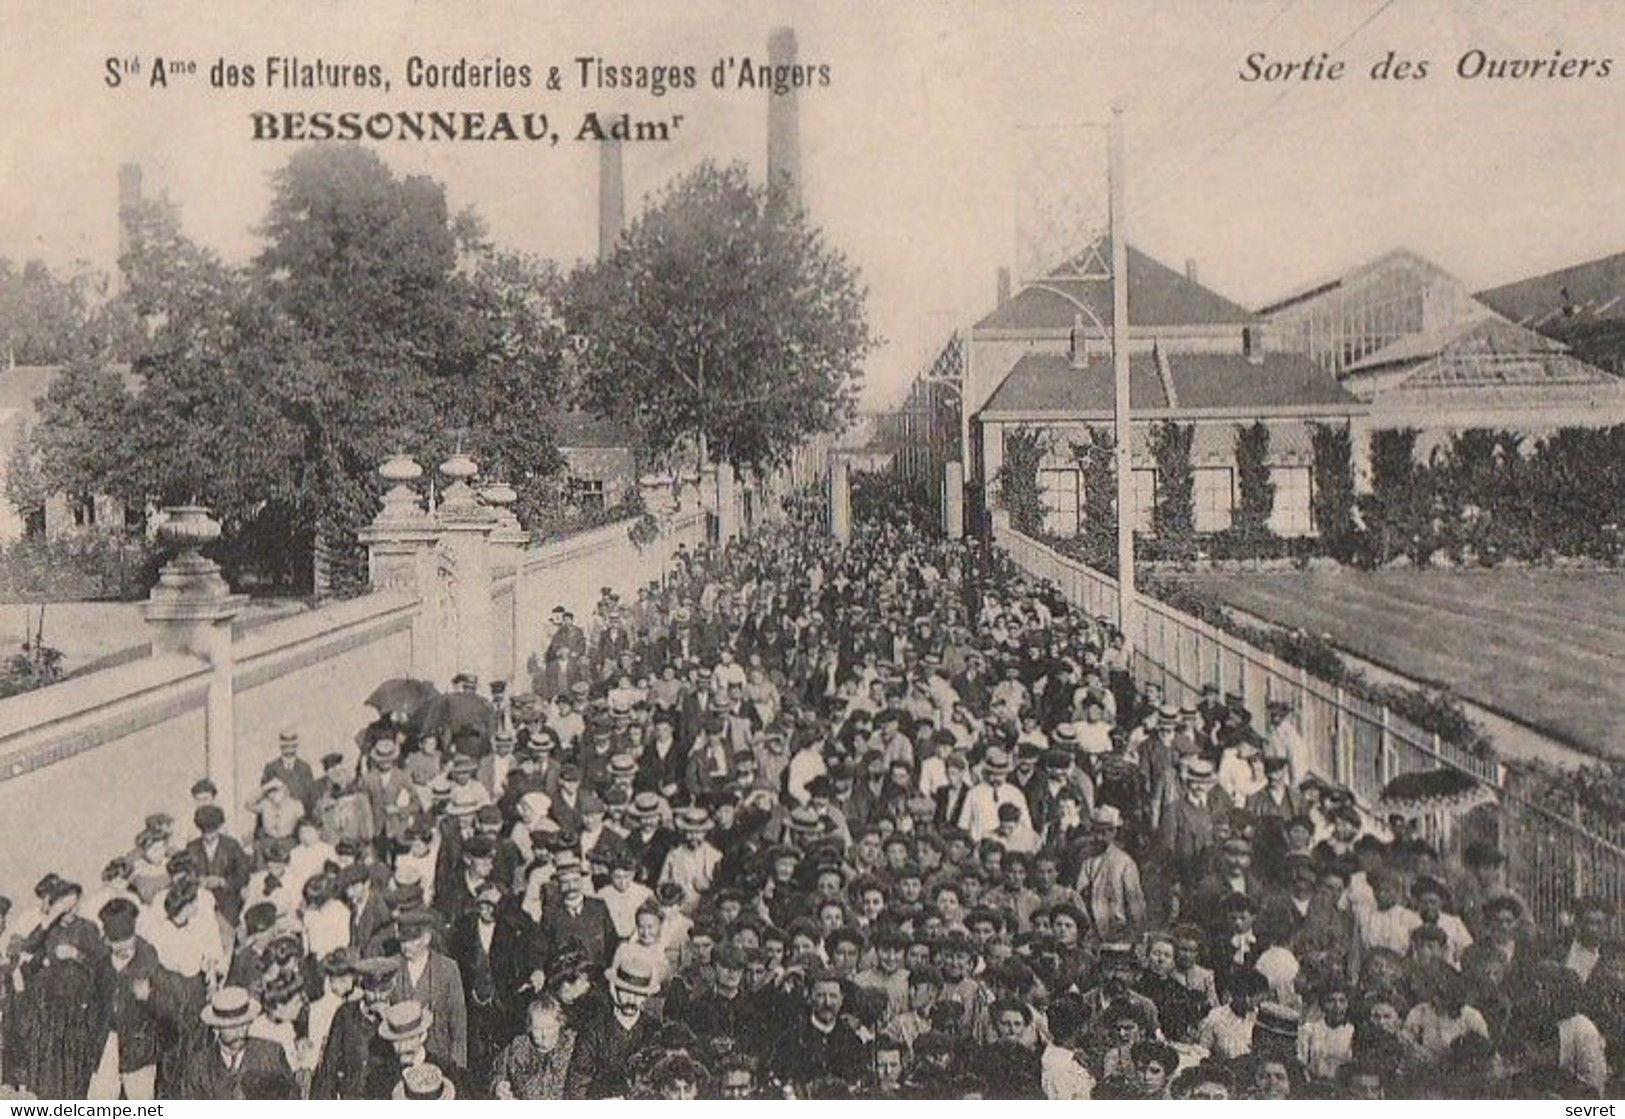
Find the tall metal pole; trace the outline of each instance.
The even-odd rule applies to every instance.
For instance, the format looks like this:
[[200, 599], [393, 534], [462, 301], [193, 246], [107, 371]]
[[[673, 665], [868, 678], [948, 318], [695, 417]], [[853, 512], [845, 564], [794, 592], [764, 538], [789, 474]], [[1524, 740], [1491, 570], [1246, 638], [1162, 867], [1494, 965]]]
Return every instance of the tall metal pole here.
[[1112, 248], [1113, 313], [1112, 342], [1114, 373], [1114, 412], [1117, 503], [1118, 612], [1126, 656], [1132, 658], [1136, 600], [1132, 511], [1133, 507], [1132, 434], [1130, 415], [1130, 364], [1128, 306], [1128, 242], [1123, 149], [1123, 108], [1114, 104], [1109, 133], [1109, 213]]

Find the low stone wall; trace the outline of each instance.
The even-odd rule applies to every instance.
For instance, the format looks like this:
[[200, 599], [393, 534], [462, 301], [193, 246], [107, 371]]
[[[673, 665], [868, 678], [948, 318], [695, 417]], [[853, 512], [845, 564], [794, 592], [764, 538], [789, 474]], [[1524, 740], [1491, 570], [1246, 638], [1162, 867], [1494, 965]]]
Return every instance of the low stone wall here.
[[0, 892], [20, 906], [33, 904], [32, 884], [51, 869], [93, 888], [108, 857], [128, 850], [146, 815], [159, 810], [179, 814], [188, 807], [188, 788], [207, 768], [209, 664], [195, 658], [172, 654], [121, 666], [0, 701]]
[[[424, 595], [393, 588], [268, 623], [220, 644], [212, 656], [166, 653], [90, 673], [0, 702], [0, 895], [31, 905], [33, 883], [47, 871], [61, 872], [92, 890], [108, 857], [127, 851], [148, 813], [173, 813], [190, 832], [190, 785], [205, 773], [217, 783], [235, 831], [243, 834], [253, 823], [245, 808], [284, 728], [300, 732], [303, 757], [314, 766], [329, 750], [355, 757], [357, 735], [375, 715], [362, 702], [374, 686], [393, 676], [424, 676], [447, 687], [443, 606], [432, 583]], [[632, 544], [625, 521], [543, 545], [514, 549], [510, 562], [491, 571], [487, 672], [528, 690], [527, 662], [550, 639], [549, 614], [555, 605], [567, 605], [584, 624], [604, 585], [630, 599], [642, 585], [663, 579], [680, 544], [694, 549], [704, 537], [705, 514], [692, 509], [671, 519], [663, 536], [641, 549]]]

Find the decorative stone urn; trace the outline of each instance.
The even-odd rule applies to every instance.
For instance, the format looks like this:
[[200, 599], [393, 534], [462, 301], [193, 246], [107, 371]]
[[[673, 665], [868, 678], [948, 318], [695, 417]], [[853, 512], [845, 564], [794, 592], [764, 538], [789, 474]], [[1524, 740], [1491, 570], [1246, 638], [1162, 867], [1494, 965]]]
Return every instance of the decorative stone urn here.
[[160, 652], [184, 652], [217, 660], [229, 655], [229, 623], [246, 597], [233, 594], [218, 565], [201, 554], [200, 549], [220, 538], [221, 526], [202, 505], [167, 506], [164, 521], [155, 529], [159, 542], [176, 553], [162, 568], [142, 612], [154, 631], [154, 647]]
[[206, 507], [194, 505], [165, 507], [165, 518], [156, 530], [156, 536], [163, 545], [175, 553], [172, 559], [161, 568], [159, 587], [153, 591], [155, 598], [161, 588], [183, 589], [192, 597], [214, 598], [218, 594], [229, 594], [229, 588], [221, 573], [219, 565], [203, 556], [200, 549], [218, 540], [222, 530], [220, 523], [211, 517]]
[[383, 497], [383, 507], [376, 519], [381, 522], [403, 524], [424, 520], [427, 516], [419, 496], [411, 484], [423, 476], [423, 468], [407, 454], [396, 452], [380, 466], [378, 474], [393, 485]]
[[450, 480], [443, 492], [437, 513], [444, 520], [487, 520], [493, 517], [491, 511], [481, 504], [480, 499], [470, 482], [479, 472], [478, 466], [472, 458], [459, 451], [439, 466], [440, 475]]
[[518, 493], [512, 486], [499, 479], [481, 488], [479, 492], [479, 499], [494, 513], [499, 528], [509, 531], [523, 531], [519, 521], [512, 507], [518, 501]]

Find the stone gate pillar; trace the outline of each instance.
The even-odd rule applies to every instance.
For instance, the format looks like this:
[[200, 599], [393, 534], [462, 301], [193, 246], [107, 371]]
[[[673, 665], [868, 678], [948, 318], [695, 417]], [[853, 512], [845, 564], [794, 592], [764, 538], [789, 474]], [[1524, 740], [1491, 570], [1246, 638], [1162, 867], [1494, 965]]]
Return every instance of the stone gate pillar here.
[[234, 717], [234, 664], [232, 624], [247, 596], [233, 594], [218, 565], [201, 555], [200, 549], [220, 538], [221, 526], [199, 505], [166, 508], [164, 522], [157, 528], [158, 539], [178, 552], [163, 568], [142, 612], [153, 633], [153, 648], [156, 655], [180, 654], [200, 658], [211, 666], [206, 705], [206, 774], [219, 790], [218, 800], [227, 815], [228, 828], [233, 832], [241, 831], [242, 801], [238, 795], [237, 762]]
[[450, 480], [434, 517], [440, 536], [434, 553], [436, 622], [442, 653], [442, 674], [434, 682], [445, 687], [451, 676], [462, 671], [477, 675], [483, 684], [493, 676], [492, 633], [493, 620], [491, 535], [498, 525], [498, 516], [482, 503], [469, 482], [479, 473], [476, 463], [461, 452], [440, 465], [440, 473]]
[[511, 605], [508, 615], [495, 618], [494, 624], [507, 630], [510, 637], [508, 662], [494, 665], [493, 671], [507, 674], [510, 695], [529, 691], [527, 665], [530, 640], [540, 640], [539, 634], [529, 631], [534, 619], [540, 619], [537, 605], [540, 589], [535, 578], [526, 576], [523, 560], [530, 543], [530, 535], [522, 526], [512, 508], [519, 495], [507, 483], [497, 482], [483, 488], [479, 495], [492, 512], [494, 524], [488, 538], [493, 577], [501, 577], [511, 572], [513, 581]]
[[384, 495], [383, 508], [372, 523], [358, 534], [360, 541], [368, 547], [369, 583], [373, 590], [402, 592], [418, 598], [423, 605], [413, 619], [409, 675], [439, 683], [446, 679], [440, 659], [440, 642], [433, 611], [435, 575], [434, 552], [440, 534], [410, 484], [423, 475], [422, 467], [409, 457], [398, 453], [381, 466], [378, 474], [395, 485]]

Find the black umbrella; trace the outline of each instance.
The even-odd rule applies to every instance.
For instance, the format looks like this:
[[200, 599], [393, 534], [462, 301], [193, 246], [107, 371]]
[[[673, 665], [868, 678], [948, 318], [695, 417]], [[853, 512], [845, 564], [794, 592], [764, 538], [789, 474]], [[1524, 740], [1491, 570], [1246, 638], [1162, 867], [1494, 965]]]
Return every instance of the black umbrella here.
[[366, 700], [366, 704], [386, 716], [395, 712], [411, 714], [418, 711], [439, 695], [437, 689], [428, 681], [406, 678], [393, 678], [379, 685]]
[[488, 701], [476, 694], [458, 692], [434, 697], [421, 709], [417, 721], [422, 734], [433, 734], [443, 742], [450, 743], [460, 730], [472, 729], [484, 734], [491, 729], [495, 711]]
[[1464, 812], [1483, 804], [1494, 803], [1497, 799], [1494, 790], [1485, 783], [1462, 771], [1450, 767], [1402, 774], [1392, 779], [1384, 787], [1376, 805], [1380, 813], [1410, 817], [1424, 816], [1437, 812]]

